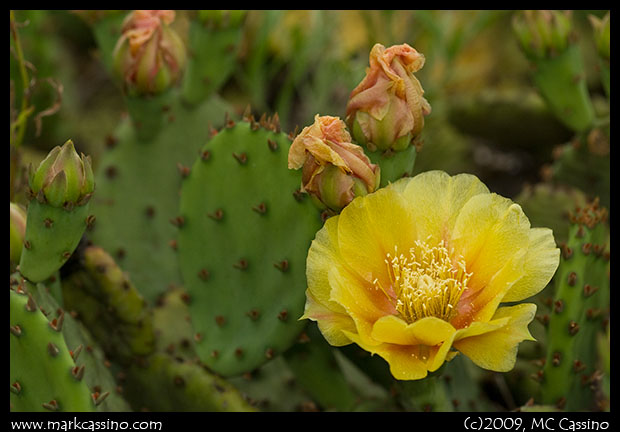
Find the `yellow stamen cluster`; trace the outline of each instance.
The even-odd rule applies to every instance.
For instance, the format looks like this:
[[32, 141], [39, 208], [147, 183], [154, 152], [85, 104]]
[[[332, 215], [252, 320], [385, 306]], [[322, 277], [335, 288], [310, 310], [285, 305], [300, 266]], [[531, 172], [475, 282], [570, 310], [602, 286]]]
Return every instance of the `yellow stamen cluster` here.
[[465, 260], [452, 260], [442, 240], [437, 246], [431, 247], [424, 241], [416, 240], [408, 255], [399, 254], [396, 247], [394, 257], [389, 252], [385, 260], [390, 281], [390, 291], [383, 288], [377, 279], [374, 283], [376, 288], [382, 290], [394, 304], [401, 317], [410, 323], [431, 315], [449, 322], [456, 312], [456, 306], [462, 294], [467, 288], [467, 283], [472, 274], [466, 272]]

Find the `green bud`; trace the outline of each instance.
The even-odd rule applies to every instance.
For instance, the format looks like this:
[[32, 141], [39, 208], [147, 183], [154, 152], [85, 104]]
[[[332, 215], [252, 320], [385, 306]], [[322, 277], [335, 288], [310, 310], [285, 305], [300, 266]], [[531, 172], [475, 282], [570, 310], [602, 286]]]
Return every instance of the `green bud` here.
[[610, 57], [610, 12], [606, 12], [608, 13], [601, 19], [593, 15], [589, 15], [589, 19], [592, 25], [594, 32], [594, 37], [598, 54], [603, 59], [609, 61]]
[[528, 10], [518, 12], [513, 16], [512, 27], [522, 49], [529, 58], [541, 58], [552, 57], [561, 53], [567, 49], [573, 38], [572, 23], [571, 19], [572, 15], [571, 11], [543, 10]]
[[90, 158], [84, 155], [78, 156], [72, 141], [68, 140], [62, 147], [54, 147], [35, 171], [30, 167], [29, 183], [31, 194], [55, 207], [60, 207], [68, 203], [81, 205], [87, 202], [94, 190], [94, 177]]

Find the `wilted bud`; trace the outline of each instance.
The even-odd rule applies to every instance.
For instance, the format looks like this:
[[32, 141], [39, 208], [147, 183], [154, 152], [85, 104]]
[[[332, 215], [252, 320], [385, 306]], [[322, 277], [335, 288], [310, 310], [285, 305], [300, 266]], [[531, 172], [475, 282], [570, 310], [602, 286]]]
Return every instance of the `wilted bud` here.
[[371, 151], [390, 149], [396, 151], [405, 150], [420, 133], [424, 125], [424, 116], [430, 114], [431, 106], [423, 96], [424, 90], [414, 74], [423, 67], [425, 60], [423, 55], [407, 44], [397, 45], [386, 48], [380, 44], [375, 44], [370, 53], [370, 65], [363, 80], [351, 93], [346, 112], [346, 121], [356, 141], [365, 146]]
[[351, 143], [351, 137], [347, 131], [344, 122], [337, 117], [323, 116], [316, 115], [314, 124], [303, 129], [293, 142], [290, 148], [288, 158], [288, 169], [297, 169], [302, 168], [302, 190], [308, 193], [321, 208], [327, 208], [335, 212], [339, 211], [356, 197], [372, 192], [380, 185], [380, 171], [378, 166], [371, 163], [369, 158], [365, 154], [362, 147]]
[[10, 203], [10, 262], [15, 264], [19, 263], [21, 255], [24, 240], [26, 225], [26, 212], [24, 208], [19, 205], [14, 203]]
[[175, 12], [171, 10], [135, 10], [127, 16], [123, 24], [121, 37], [117, 43], [114, 52], [114, 66], [115, 70], [122, 80], [126, 91], [131, 95], [157, 94], [175, 84], [181, 76], [186, 62], [186, 49], [179, 35], [169, 26], [175, 18]]
[[40, 202], [46, 202], [55, 207], [60, 207], [68, 204], [83, 205], [89, 200], [94, 190], [94, 177], [90, 156], [78, 155], [75, 150], [73, 142], [69, 139], [62, 147], [58, 146], [52, 149], [46, 158], [40, 164], [36, 171], [30, 165], [29, 185], [32, 193]]
[[600, 57], [608, 61], [610, 60], [610, 12], [606, 12], [608, 13], [601, 19], [593, 15], [588, 15], [594, 31], [594, 37], [596, 44], [598, 53]]
[[562, 52], [567, 48], [571, 41], [572, 33], [571, 11], [545, 10], [526, 10], [515, 14], [513, 18], [513, 28], [515, 33], [524, 52], [529, 56], [533, 58], [540, 58], [551, 57]]

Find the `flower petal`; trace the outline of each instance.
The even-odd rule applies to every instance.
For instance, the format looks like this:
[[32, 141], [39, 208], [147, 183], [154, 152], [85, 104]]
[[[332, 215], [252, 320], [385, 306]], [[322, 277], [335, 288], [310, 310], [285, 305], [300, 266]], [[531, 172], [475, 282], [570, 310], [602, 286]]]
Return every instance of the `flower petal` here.
[[532, 228], [529, 233], [530, 243], [525, 257], [524, 270], [524, 276], [511, 287], [504, 297], [502, 301], [506, 302], [523, 300], [536, 294], [546, 287], [553, 276], [558, 267], [560, 252], [556, 245], [552, 231], [547, 228]]
[[[515, 366], [518, 344], [524, 340], [534, 340], [529, 331], [528, 326], [535, 316], [536, 304], [521, 304], [519, 305], [499, 308], [490, 323], [474, 323], [478, 325], [470, 331], [464, 330], [457, 333], [453, 346], [472, 360], [476, 364], [482, 368], [500, 372], [510, 371]], [[481, 332], [485, 327], [489, 330], [492, 326], [496, 326], [500, 323], [504, 323], [504, 325], [486, 332]]]
[[420, 345], [435, 346], [447, 340], [456, 330], [447, 322], [441, 319], [434, 317], [426, 317], [410, 324], [398, 317], [393, 315], [388, 315], [377, 320], [374, 324], [371, 335], [375, 339], [379, 341], [384, 342], [402, 345]]
[[372, 284], [378, 278], [383, 287], [389, 287], [390, 282], [386, 270], [386, 257], [388, 253], [393, 255], [396, 248], [401, 251], [409, 250], [415, 239], [414, 234], [415, 226], [412, 222], [407, 206], [402, 197], [390, 187], [380, 189], [373, 193], [366, 196], [356, 198], [345, 208], [339, 216], [338, 227], [338, 242], [341, 254], [349, 266], [360, 276]]
[[[476, 195], [489, 193], [488, 188], [475, 176], [467, 174], [460, 174], [452, 177], [441, 171], [429, 171], [409, 179], [403, 194], [412, 214], [413, 225], [415, 225], [417, 238], [431, 243], [437, 243], [442, 239], [448, 242], [456, 219], [461, 209], [469, 199]], [[430, 235], [431, 241], [426, 240]]]

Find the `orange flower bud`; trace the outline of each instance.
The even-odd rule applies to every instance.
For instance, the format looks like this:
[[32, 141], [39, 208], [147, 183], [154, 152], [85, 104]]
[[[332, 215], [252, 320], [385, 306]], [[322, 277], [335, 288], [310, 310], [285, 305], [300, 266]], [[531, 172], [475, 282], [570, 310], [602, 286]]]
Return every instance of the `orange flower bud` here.
[[372, 192], [378, 187], [380, 179], [379, 167], [371, 163], [361, 147], [352, 143], [350, 136], [343, 121], [337, 117], [316, 115], [314, 124], [303, 129], [293, 142], [290, 148], [288, 158], [288, 169], [297, 169], [302, 168], [302, 190], [310, 194], [321, 208], [328, 208], [335, 212], [339, 211], [356, 197]]
[[351, 93], [346, 112], [346, 121], [356, 141], [365, 146], [371, 151], [391, 149], [395, 151], [403, 150], [409, 146], [413, 139], [419, 135], [424, 125], [424, 116], [431, 113], [430, 105], [423, 96], [424, 92], [420, 83], [413, 74], [423, 67], [425, 60], [423, 55], [407, 44], [397, 45], [386, 48], [380, 44], [375, 44], [370, 54], [370, 65], [363, 80]]
[[114, 55], [114, 66], [116, 71], [122, 78], [126, 90], [131, 94], [157, 94], [170, 87], [180, 79], [186, 60], [186, 49], [180, 37], [169, 25], [175, 19], [175, 12], [171, 10], [135, 10], [125, 18], [122, 29], [122, 35], [115, 48]]

